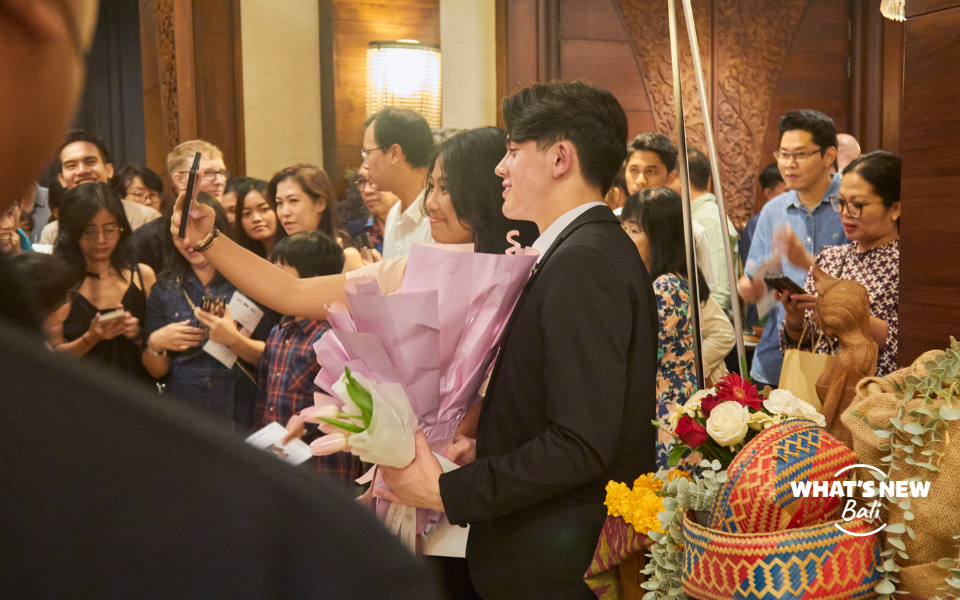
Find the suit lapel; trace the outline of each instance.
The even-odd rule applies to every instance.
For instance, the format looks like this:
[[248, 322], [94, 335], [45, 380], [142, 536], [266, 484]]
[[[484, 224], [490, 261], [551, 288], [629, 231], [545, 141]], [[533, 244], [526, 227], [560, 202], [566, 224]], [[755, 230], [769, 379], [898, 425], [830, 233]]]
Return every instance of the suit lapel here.
[[[589, 223], [608, 221], [619, 223], [618, 219], [607, 206], [597, 206], [586, 211], [575, 220], [559, 234], [554, 242], [535, 266], [514, 307], [500, 340], [501, 351], [511, 332], [514, 323], [525, 299], [546, 263], [571, 234], [582, 226]], [[488, 388], [492, 390], [502, 361], [502, 352], [498, 353]]]

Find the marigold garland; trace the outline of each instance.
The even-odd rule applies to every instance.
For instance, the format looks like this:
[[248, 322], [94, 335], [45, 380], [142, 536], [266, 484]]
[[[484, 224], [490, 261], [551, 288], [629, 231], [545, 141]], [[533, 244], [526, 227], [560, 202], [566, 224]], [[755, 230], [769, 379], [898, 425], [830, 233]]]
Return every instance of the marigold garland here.
[[638, 533], [646, 535], [649, 531], [660, 531], [661, 525], [657, 515], [664, 510], [662, 498], [658, 494], [663, 486], [663, 480], [655, 479], [653, 473], [640, 476], [634, 483], [632, 491], [625, 483], [610, 481], [606, 487], [607, 496], [605, 502], [610, 516], [621, 517], [629, 524], [633, 526]]

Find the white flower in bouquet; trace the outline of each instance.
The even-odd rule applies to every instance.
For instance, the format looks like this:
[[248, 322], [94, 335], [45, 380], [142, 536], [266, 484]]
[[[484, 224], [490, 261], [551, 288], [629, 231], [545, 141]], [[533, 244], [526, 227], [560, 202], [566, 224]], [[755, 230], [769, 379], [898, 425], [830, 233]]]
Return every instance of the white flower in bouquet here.
[[772, 414], [777, 415], [794, 416], [798, 413], [800, 400], [789, 391], [781, 389], [777, 389], [770, 392], [769, 396], [763, 401], [763, 408]]
[[758, 411], [750, 413], [749, 427], [755, 430], [760, 431], [764, 430], [770, 427], [781, 423], [783, 419], [782, 415], [777, 414], [772, 415], [762, 411]]
[[405, 467], [411, 463], [415, 455], [415, 436], [418, 425], [417, 419], [401, 384], [376, 384], [346, 369], [344, 374], [332, 387], [333, 391], [344, 404], [344, 413], [337, 418], [317, 417], [322, 421], [351, 433], [349, 440], [351, 452], [365, 462], [400, 468]]
[[706, 422], [706, 428], [709, 436], [722, 446], [731, 447], [743, 441], [749, 428], [750, 414], [749, 408], [733, 401], [726, 401], [714, 408]]
[[668, 422], [669, 428], [671, 432], [675, 432], [679, 420], [684, 414], [684, 410], [683, 406], [675, 406], [671, 411], [668, 417]]
[[820, 413], [812, 405], [805, 401], [799, 398], [797, 399], [798, 409], [792, 416], [805, 418], [815, 422], [821, 427], [826, 427], [825, 417]]
[[696, 392], [693, 396], [689, 398], [685, 404], [678, 408], [682, 413], [692, 417], [702, 417], [701, 406], [702, 400], [708, 396], [715, 393], [715, 388], [710, 388]]

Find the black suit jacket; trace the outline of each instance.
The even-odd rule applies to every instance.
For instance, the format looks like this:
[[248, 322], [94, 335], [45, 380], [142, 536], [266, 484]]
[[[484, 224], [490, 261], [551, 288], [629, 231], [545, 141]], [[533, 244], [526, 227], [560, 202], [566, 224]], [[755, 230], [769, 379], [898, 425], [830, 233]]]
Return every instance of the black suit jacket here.
[[[279, 598], [435, 600], [438, 593], [421, 565], [374, 518], [343, 493], [321, 482], [315, 474], [299, 470], [245, 444], [202, 415], [156, 395], [132, 380], [56, 354], [19, 327], [30, 315], [0, 300], [0, 558], [0, 598], [67, 598], [262, 599]], [[0, 297], [17, 291], [0, 255]]]
[[655, 442], [657, 339], [657, 311], [651, 281], [634, 244], [608, 207], [591, 207], [564, 230], [542, 259], [524, 289], [508, 325], [479, 420], [476, 461], [441, 477], [439, 486], [450, 522], [471, 525], [467, 558], [477, 591], [486, 599], [594, 598], [583, 580], [605, 519], [605, 486], [609, 480], [631, 483], [638, 475], [655, 470]]

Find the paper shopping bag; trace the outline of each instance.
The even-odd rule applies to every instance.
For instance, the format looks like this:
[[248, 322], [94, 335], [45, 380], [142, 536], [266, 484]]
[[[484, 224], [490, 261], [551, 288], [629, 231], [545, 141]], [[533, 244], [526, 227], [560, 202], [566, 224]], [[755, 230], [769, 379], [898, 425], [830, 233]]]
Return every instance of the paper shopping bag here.
[[814, 406], [818, 412], [822, 412], [822, 404], [816, 392], [816, 384], [822, 373], [828, 369], [834, 359], [833, 355], [818, 354], [796, 349], [789, 349], [784, 354], [784, 359], [778, 388], [787, 390], [799, 398]]

